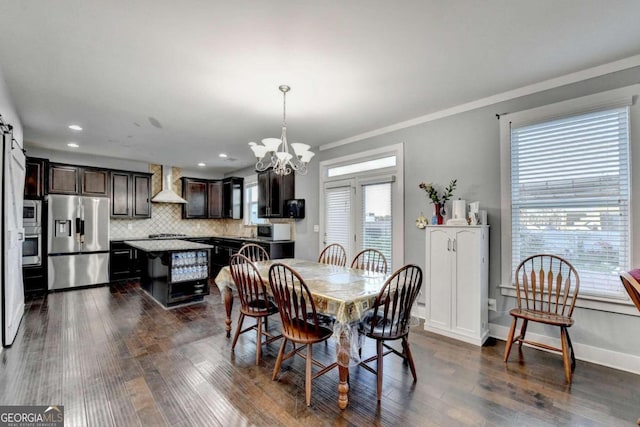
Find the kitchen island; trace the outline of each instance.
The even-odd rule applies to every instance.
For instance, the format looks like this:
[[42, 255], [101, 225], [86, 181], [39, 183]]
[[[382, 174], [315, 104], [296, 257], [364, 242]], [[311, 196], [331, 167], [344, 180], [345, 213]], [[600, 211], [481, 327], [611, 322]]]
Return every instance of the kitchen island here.
[[211, 245], [176, 239], [169, 239], [165, 240], [130, 240], [123, 242], [129, 246], [142, 252], [143, 256], [141, 278], [141, 287], [155, 299], [164, 306], [168, 308], [202, 301], [205, 295], [209, 295], [209, 262]]

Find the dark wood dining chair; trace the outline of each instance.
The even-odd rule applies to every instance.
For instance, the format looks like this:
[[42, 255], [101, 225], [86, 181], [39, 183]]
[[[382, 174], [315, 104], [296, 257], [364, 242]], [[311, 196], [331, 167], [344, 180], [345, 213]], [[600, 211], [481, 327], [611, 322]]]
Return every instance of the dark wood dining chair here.
[[[513, 343], [518, 342], [520, 346], [524, 343], [557, 352], [562, 353], [566, 383], [570, 383], [575, 366], [575, 356], [568, 330], [574, 323], [572, 316], [579, 289], [579, 274], [570, 262], [556, 255], [544, 254], [537, 254], [524, 259], [517, 267], [515, 273], [515, 282], [517, 297], [517, 307], [508, 312], [513, 318], [505, 348], [504, 361], [507, 362]], [[525, 339], [529, 321], [560, 327], [561, 348]], [[519, 335], [515, 336], [518, 319], [522, 321]]]
[[[635, 269], [619, 274], [624, 287], [632, 301], [640, 312], [640, 269]], [[640, 419], [639, 417], [636, 424], [640, 425]]]
[[[269, 270], [269, 284], [281, 317], [283, 334], [284, 338], [275, 364], [272, 379], [276, 380], [283, 361], [297, 355], [306, 359], [305, 382], [305, 389], [306, 405], [310, 407], [312, 384], [312, 380], [328, 372], [337, 366], [337, 362], [325, 366], [312, 358], [312, 345], [328, 340], [334, 331], [319, 324], [316, 308], [310, 292], [304, 281], [296, 271], [283, 263], [274, 263]], [[285, 347], [288, 342], [293, 342], [293, 350], [285, 354]], [[313, 375], [312, 365], [315, 365], [321, 369]], [[296, 348], [296, 344], [303, 345]], [[307, 353], [302, 352], [305, 348]]]
[[[372, 308], [363, 314], [360, 324], [360, 332], [369, 338], [376, 340], [376, 355], [360, 362], [360, 366], [377, 375], [377, 401], [381, 402], [383, 375], [383, 357], [392, 353], [403, 358], [409, 365], [414, 381], [418, 381], [408, 339], [411, 314], [411, 310], [422, 284], [422, 269], [414, 264], [409, 264], [395, 271], [384, 284], [378, 295]], [[402, 352], [386, 344], [385, 341], [393, 341], [399, 339], [402, 343]], [[375, 369], [366, 364], [376, 360], [377, 364]]]
[[329, 264], [344, 267], [347, 261], [346, 251], [344, 247], [336, 242], [325, 247], [321, 252], [318, 259], [318, 263]]
[[244, 245], [239, 249], [238, 253], [245, 256], [252, 262], [266, 261], [270, 259], [269, 253], [261, 246], [257, 244], [250, 243]]
[[387, 273], [387, 260], [383, 253], [376, 249], [370, 248], [363, 250], [356, 255], [353, 260], [350, 267], [352, 268], [374, 272]]
[[[278, 310], [274, 303], [268, 298], [266, 287], [256, 268], [246, 255], [236, 254], [230, 258], [230, 272], [237, 289], [240, 302], [240, 312], [232, 344], [232, 349], [234, 351], [239, 335], [250, 330], [256, 330], [256, 364], [259, 364], [261, 359], [261, 349], [263, 344], [268, 344], [282, 337], [282, 335], [273, 336], [267, 331], [266, 320], [270, 315], [276, 314]], [[255, 324], [242, 330], [244, 320], [246, 316], [252, 317], [256, 320]], [[263, 331], [263, 318], [265, 321], [265, 327]], [[262, 337], [266, 338], [263, 343]]]

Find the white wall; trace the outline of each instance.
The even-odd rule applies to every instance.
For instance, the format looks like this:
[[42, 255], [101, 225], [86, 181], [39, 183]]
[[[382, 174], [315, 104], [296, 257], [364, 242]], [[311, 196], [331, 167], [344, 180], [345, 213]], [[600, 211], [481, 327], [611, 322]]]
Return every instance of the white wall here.
[[[453, 178], [458, 178], [458, 188], [453, 195], [469, 201], [478, 200], [488, 212], [490, 231], [490, 297], [497, 299], [499, 312], [490, 312], [493, 333], [500, 338], [511, 320], [507, 312], [513, 305], [513, 298], [502, 297], [499, 290], [501, 265], [500, 236], [500, 181], [499, 124], [495, 114], [520, 111], [640, 82], [640, 67], [623, 71], [541, 92], [407, 128], [321, 152], [312, 160], [315, 165], [320, 161], [401, 142], [405, 143], [405, 262], [425, 266], [425, 233], [414, 226], [416, 217], [423, 211], [428, 217], [433, 209], [423, 190], [417, 188], [421, 181], [445, 185]], [[575, 314], [576, 323], [571, 329], [571, 335], [576, 348], [577, 357], [615, 366], [640, 373], [640, 338], [630, 336], [628, 331], [640, 329], [640, 317], [577, 308]], [[313, 259], [318, 243], [318, 233], [314, 233], [312, 226], [318, 222], [314, 209], [307, 208], [307, 218], [297, 225], [296, 248], [310, 248], [307, 258]], [[319, 194], [317, 171], [306, 176], [296, 178], [296, 196], [306, 198], [308, 206], [317, 206]], [[638, 134], [640, 123], [640, 108], [636, 101], [632, 115], [632, 164], [640, 164], [640, 141]], [[634, 230], [640, 228], [640, 168], [633, 168], [632, 187]], [[557, 330], [531, 327], [531, 332], [555, 337]], [[633, 260], [635, 266], [640, 266], [640, 244], [636, 241], [634, 245], [637, 249]], [[372, 122], [370, 128], [375, 129], [381, 126]]]

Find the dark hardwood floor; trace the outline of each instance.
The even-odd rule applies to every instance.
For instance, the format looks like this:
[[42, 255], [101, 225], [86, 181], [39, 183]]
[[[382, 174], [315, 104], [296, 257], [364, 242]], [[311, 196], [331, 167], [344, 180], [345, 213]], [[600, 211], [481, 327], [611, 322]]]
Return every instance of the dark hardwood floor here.
[[[386, 356], [383, 403], [377, 407], [375, 376], [363, 369], [352, 368], [350, 380], [350, 404], [344, 412], [337, 408], [337, 370], [314, 380], [311, 408], [304, 404], [304, 362], [300, 357], [285, 362], [278, 382], [270, 379], [280, 342], [264, 348], [262, 366], [255, 366], [255, 334], [241, 334], [235, 353], [230, 350], [231, 340], [225, 337], [225, 308], [215, 285], [204, 303], [166, 311], [142, 291], [136, 282], [120, 285], [55, 293], [27, 302], [27, 311], [14, 345], [0, 353], [0, 404], [64, 404], [66, 426], [128, 426], [132, 425], [167, 426], [311, 426], [334, 425], [344, 426], [399, 425], [406, 426], [507, 425], [511, 426], [572, 425], [633, 426], [640, 415], [640, 376], [578, 361], [571, 387], [565, 385], [561, 357], [530, 348], [514, 349], [509, 364], [502, 363], [504, 343], [500, 341], [480, 348], [425, 332], [416, 327], [409, 337], [419, 380], [414, 384], [409, 370], [397, 356]], [[314, 346], [314, 356], [326, 362], [335, 357], [332, 344]], [[373, 342], [366, 342], [363, 355], [374, 354]], [[275, 317], [271, 317], [270, 328], [280, 327]], [[234, 306], [234, 326], [238, 311]]]

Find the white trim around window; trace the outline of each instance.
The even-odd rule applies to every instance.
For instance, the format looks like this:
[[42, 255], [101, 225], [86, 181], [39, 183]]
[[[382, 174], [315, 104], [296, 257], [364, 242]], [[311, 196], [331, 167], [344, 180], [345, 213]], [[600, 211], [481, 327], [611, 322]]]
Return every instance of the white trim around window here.
[[[519, 112], [500, 116], [500, 132], [501, 182], [501, 256], [502, 262], [500, 294], [507, 296], [515, 296], [515, 292], [512, 282], [512, 246], [511, 165], [511, 130], [540, 123], [597, 111], [632, 106], [634, 97], [640, 93], [640, 84], [627, 87]], [[637, 311], [629, 300], [619, 299], [613, 299], [584, 295], [580, 295], [576, 304], [579, 307], [634, 315], [638, 315]], [[633, 219], [638, 216], [632, 213], [631, 218], [629, 243], [631, 255], [631, 260], [638, 259], [634, 256], [633, 247]], [[636, 120], [630, 127], [638, 126], [637, 106], [634, 118], [632, 113], [628, 121]], [[638, 145], [630, 133], [629, 146]], [[634, 194], [632, 189], [629, 194], [632, 199]]]

